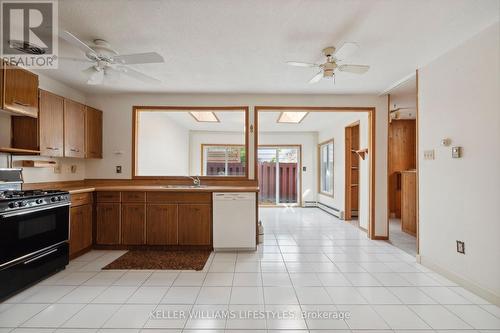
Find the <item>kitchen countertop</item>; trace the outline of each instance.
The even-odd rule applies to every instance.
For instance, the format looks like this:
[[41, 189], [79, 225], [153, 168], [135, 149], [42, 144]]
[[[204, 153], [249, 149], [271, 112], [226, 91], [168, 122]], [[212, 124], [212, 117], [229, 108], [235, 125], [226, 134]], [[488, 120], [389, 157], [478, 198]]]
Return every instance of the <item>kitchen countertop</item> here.
[[94, 186], [96, 187], [89, 186], [75, 187], [61, 188], [61, 190], [67, 191], [71, 194], [75, 194], [82, 193], [98, 191], [152, 191], [175, 192], [257, 192], [259, 191], [258, 187], [248, 186], [206, 186], [198, 188], [186, 187], [176, 187], [154, 186], [128, 185], [123, 185], [119, 186]]

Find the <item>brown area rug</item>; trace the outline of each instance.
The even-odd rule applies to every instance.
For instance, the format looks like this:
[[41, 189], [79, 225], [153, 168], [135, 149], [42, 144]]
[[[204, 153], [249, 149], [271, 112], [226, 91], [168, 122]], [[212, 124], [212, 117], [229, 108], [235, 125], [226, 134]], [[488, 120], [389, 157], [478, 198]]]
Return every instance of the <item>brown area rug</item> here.
[[130, 250], [103, 268], [104, 269], [124, 269], [147, 270], [196, 270], [198, 271], [203, 269], [209, 256], [212, 251], [206, 250], [165, 251], [151, 250]]

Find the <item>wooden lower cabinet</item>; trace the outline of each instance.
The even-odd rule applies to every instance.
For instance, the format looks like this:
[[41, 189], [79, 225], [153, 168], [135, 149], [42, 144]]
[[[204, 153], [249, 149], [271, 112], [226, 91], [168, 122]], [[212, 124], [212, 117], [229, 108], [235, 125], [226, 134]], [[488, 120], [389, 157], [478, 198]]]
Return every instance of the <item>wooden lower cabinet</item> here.
[[178, 237], [179, 245], [211, 245], [211, 204], [178, 204]]
[[96, 243], [106, 245], [115, 245], [120, 244], [120, 216], [121, 214], [120, 203], [97, 203], [96, 208], [96, 213], [97, 217], [96, 226], [97, 230], [96, 233]]
[[147, 209], [146, 240], [146, 244], [151, 245], [178, 245], [178, 204], [148, 204]]
[[121, 244], [126, 245], [140, 245], [145, 244], [145, 231], [146, 209], [145, 204], [141, 203], [123, 203], [121, 208], [122, 212], [121, 217]]
[[73, 256], [79, 252], [88, 248], [92, 245], [92, 204], [86, 204], [79, 206], [70, 208], [70, 237], [69, 241], [70, 247], [69, 251], [71, 256]]

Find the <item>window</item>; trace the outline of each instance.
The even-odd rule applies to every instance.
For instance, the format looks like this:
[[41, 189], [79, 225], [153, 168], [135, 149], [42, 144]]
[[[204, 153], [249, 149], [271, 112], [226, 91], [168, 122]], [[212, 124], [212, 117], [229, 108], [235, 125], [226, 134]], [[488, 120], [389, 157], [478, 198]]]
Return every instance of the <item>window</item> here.
[[202, 176], [244, 176], [246, 173], [246, 159], [245, 146], [241, 145], [224, 145], [202, 144]]
[[333, 138], [331, 140], [324, 142], [319, 145], [319, 181], [320, 193], [328, 195], [333, 196]]

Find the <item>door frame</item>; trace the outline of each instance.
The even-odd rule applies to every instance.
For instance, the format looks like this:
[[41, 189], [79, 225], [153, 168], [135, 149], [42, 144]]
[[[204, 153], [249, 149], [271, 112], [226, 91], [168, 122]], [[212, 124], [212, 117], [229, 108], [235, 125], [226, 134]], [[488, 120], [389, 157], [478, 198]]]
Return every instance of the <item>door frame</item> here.
[[[260, 145], [256, 146], [256, 162], [258, 166], [258, 149], [262, 147], [263, 148], [277, 148], [281, 147], [286, 148], [297, 148], [299, 153], [299, 158], [298, 169], [299, 167], [298, 177], [299, 185], [297, 191], [297, 203], [292, 205], [280, 204], [268, 204], [270, 205], [264, 204], [260, 206], [267, 207], [284, 207], [295, 206], [302, 207], [302, 144], [266, 144], [264, 145]], [[258, 175], [257, 170], [255, 176], [258, 182]]]
[[[369, 221], [367, 234], [370, 239], [381, 240], [386, 240], [387, 236], [377, 236], [375, 233], [375, 189], [376, 179], [375, 175], [376, 147], [376, 107], [328, 107], [306, 106], [254, 106], [254, 117], [255, 121], [254, 126], [254, 147], [258, 147], [258, 139], [259, 133], [258, 129], [259, 117], [259, 112], [275, 112], [288, 110], [295, 111], [322, 112], [368, 112], [368, 132], [368, 154], [370, 154], [369, 173], [369, 192], [368, 215]], [[255, 179], [258, 179], [256, 152], [254, 153], [254, 171]]]
[[[420, 219], [419, 216], [419, 169], [420, 171], [419, 164], [419, 73], [418, 69], [415, 70], [416, 88], [416, 155], [416, 254], [418, 258], [420, 254], [419, 249], [420, 249], [419, 224]], [[387, 137], [387, 203], [387, 230], [388, 240], [390, 239], [389, 222], [390, 224], [389, 187], [389, 168], [390, 164], [389, 145], [389, 128], [388, 126]], [[386, 94], [388, 95], [387, 102], [387, 116], [388, 124], [390, 124], [390, 109], [391, 103], [390, 94]]]
[[[352, 154], [351, 146], [347, 147], [347, 129], [358, 126], [360, 127], [360, 121], [358, 120], [344, 127], [345, 139], [344, 147], [345, 151], [345, 165], [344, 169], [345, 173], [344, 192], [345, 196], [344, 200], [344, 220], [348, 221], [352, 220], [351, 189], [352, 191], [351, 166], [351, 160], [346, 157]], [[358, 162], [358, 188], [357, 186], [358, 194], [358, 219], [359, 217], [359, 176], [360, 178], [359, 170], [359, 160]], [[358, 128], [358, 146], [360, 142], [360, 133]], [[360, 228], [365, 231], [367, 230], [361, 227]]]

